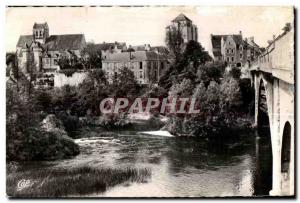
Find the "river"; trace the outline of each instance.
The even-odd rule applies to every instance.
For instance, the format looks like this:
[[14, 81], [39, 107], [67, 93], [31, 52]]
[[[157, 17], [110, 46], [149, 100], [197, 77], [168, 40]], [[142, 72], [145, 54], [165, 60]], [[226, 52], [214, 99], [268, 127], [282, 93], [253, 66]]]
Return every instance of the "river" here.
[[79, 155], [71, 159], [56, 161], [47, 164], [43, 167], [50, 167], [69, 168], [81, 166], [87, 166], [107, 168], [123, 168], [127, 167], [138, 168], [150, 168], [152, 176], [147, 182], [141, 183], [126, 183], [110, 188], [105, 193], [100, 193], [88, 194], [88, 196], [95, 197], [194, 197], [235, 196], [244, 196], [267, 195], [270, 189], [271, 179], [270, 168], [271, 170], [270, 153], [270, 148], [265, 145], [262, 139], [258, 139], [254, 133], [243, 133], [238, 140], [230, 141], [209, 142], [202, 139], [198, 139], [171, 137], [165, 137], [146, 135], [142, 135], [135, 131], [119, 131], [99, 137], [98, 131], [94, 130], [91, 137], [82, 138], [74, 140], [79, 144], [81, 152]]

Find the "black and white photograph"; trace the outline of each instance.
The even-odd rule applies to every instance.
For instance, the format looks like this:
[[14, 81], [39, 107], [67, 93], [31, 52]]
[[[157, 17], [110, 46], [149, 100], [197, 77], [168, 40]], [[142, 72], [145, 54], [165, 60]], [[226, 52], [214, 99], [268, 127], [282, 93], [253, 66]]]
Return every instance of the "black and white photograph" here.
[[293, 5], [272, 6], [193, 6], [159, 5], [129, 6], [26, 6], [6, 5], [5, 10], [5, 23], [3, 29], [5, 40], [5, 85], [6, 97], [5, 134], [5, 146], [6, 198], [178, 198], [295, 198], [296, 192], [295, 91], [296, 87], [295, 38], [296, 29], [295, 22], [296, 9]]

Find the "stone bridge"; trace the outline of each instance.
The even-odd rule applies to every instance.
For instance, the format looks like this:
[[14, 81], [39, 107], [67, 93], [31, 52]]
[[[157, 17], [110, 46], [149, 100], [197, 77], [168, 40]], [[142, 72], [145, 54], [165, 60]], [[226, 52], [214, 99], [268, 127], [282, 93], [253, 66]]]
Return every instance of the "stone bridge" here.
[[288, 23], [283, 33], [271, 41], [263, 54], [259, 57], [257, 61], [252, 64], [250, 68], [252, 84], [255, 90], [255, 123], [258, 129], [268, 129], [270, 135], [272, 151], [272, 190], [270, 191], [270, 195], [279, 196], [294, 195], [294, 181], [295, 177], [294, 173], [295, 151], [295, 143], [294, 134], [295, 125], [294, 121], [295, 115], [294, 72], [294, 29]]

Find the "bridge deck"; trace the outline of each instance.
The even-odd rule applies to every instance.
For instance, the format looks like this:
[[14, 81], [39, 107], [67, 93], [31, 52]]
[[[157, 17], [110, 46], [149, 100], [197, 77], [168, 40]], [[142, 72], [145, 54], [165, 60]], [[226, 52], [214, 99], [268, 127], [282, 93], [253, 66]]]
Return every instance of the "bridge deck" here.
[[294, 84], [294, 29], [289, 30], [291, 31], [287, 31], [282, 34], [276, 39], [274, 39], [272, 43], [267, 47], [265, 52], [261, 54], [257, 60], [251, 66], [250, 71], [260, 71], [271, 74], [272, 76], [284, 81], [290, 84]]

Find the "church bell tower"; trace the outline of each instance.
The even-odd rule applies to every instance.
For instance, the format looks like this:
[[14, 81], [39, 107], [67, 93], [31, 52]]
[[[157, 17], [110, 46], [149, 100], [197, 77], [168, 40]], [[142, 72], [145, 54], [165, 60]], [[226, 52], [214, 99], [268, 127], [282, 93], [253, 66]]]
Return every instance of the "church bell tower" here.
[[38, 42], [42, 44], [43, 44], [47, 41], [46, 40], [49, 36], [49, 30], [47, 22], [41, 24], [35, 23], [34, 22], [33, 29], [33, 36], [34, 42]]

